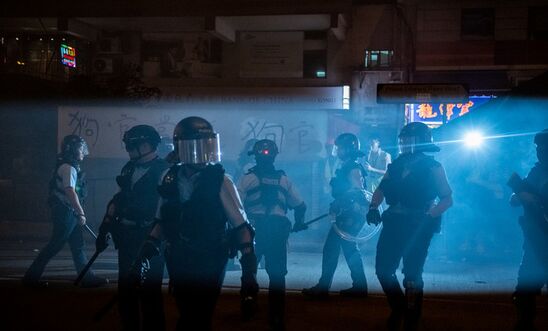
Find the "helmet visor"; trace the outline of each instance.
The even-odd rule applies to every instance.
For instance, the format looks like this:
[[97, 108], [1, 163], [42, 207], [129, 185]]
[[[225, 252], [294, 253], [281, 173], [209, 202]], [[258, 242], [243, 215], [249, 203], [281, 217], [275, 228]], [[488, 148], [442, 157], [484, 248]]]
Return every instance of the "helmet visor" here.
[[183, 140], [176, 141], [179, 160], [182, 164], [198, 164], [217, 163], [221, 161], [220, 142], [218, 133], [213, 135], [214, 136], [199, 139]]
[[89, 154], [89, 149], [87, 144], [84, 140], [80, 145], [80, 147], [84, 156], [90, 155]]
[[416, 140], [414, 136], [401, 136], [399, 139], [399, 150], [400, 154], [414, 153], [416, 150]]

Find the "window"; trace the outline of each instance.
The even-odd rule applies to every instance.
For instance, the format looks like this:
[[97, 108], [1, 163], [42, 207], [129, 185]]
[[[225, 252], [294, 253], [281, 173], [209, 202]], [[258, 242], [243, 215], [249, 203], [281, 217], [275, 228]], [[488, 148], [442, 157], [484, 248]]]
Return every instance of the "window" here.
[[393, 51], [389, 50], [365, 50], [365, 56], [364, 67], [369, 69], [378, 68], [388, 68], [391, 66], [393, 55]]
[[548, 7], [530, 7], [529, 10], [528, 31], [528, 35], [529, 39], [534, 40], [548, 40], [548, 20], [545, 18], [548, 17]]
[[494, 32], [495, 12], [494, 8], [463, 8], [461, 14], [461, 38], [469, 40], [480, 39], [492, 39], [494, 36]]

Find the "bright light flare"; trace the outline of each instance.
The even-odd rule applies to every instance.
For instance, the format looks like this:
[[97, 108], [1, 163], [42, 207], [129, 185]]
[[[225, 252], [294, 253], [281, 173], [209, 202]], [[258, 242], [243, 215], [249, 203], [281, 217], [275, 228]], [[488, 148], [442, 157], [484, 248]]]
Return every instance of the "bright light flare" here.
[[463, 139], [463, 140], [465, 144], [468, 148], [478, 148], [483, 144], [484, 138], [484, 137], [481, 132], [477, 131], [471, 131], [467, 133], [466, 133]]

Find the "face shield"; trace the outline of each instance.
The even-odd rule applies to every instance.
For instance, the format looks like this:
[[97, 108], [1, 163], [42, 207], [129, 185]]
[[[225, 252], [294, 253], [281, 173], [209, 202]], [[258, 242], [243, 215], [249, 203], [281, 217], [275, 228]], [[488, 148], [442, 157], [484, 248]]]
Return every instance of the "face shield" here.
[[413, 136], [403, 136], [399, 138], [399, 150], [400, 154], [410, 154], [415, 152], [416, 150], [416, 138]]
[[338, 155], [339, 150], [337, 146], [338, 145], [333, 145], [331, 152], [331, 156], [335, 157], [335, 159]]
[[210, 136], [205, 138], [185, 140], [181, 139], [176, 142], [179, 160], [183, 164], [196, 164], [219, 163], [221, 160], [220, 144], [219, 135], [215, 133]]
[[80, 144], [79, 149], [81, 149], [82, 154], [85, 156], [89, 155], [89, 151], [87, 143], [84, 141]]

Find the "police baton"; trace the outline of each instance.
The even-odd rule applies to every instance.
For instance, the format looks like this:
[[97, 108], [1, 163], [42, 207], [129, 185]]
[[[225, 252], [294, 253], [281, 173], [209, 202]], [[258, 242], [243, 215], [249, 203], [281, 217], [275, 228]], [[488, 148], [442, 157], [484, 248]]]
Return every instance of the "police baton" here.
[[[95, 251], [95, 252], [88, 262], [79, 274], [74, 283], [75, 286], [78, 286], [81, 281], [89, 270], [91, 266], [97, 258], [98, 256], [101, 252], [99, 251]], [[97, 239], [97, 236], [91, 228], [86, 224], [83, 225], [83, 226], [91, 236]]]
[[325, 214], [319, 216], [309, 221], [304, 223], [304, 225], [308, 226], [309, 225], [318, 221], [330, 215], [329, 213], [325, 213]]
[[[309, 221], [304, 223], [303, 226], [305, 228], [301, 228], [300, 230], [297, 231], [303, 230], [306, 229], [307, 226], [320, 220], [330, 215], [331, 214], [327, 213], [322, 215], [321, 215]], [[294, 232], [298, 232], [294, 230], [293, 230], [291, 231]]]
[[86, 224], [83, 225], [83, 226], [94, 239], [97, 239], [97, 236], [91, 228]]
[[86, 265], [79, 274], [74, 283], [75, 286], [79, 286], [78, 285], [84, 277], [85, 275], [89, 270], [91, 266], [97, 258], [98, 256], [101, 252], [99, 251], [95, 251], [95, 252]]

